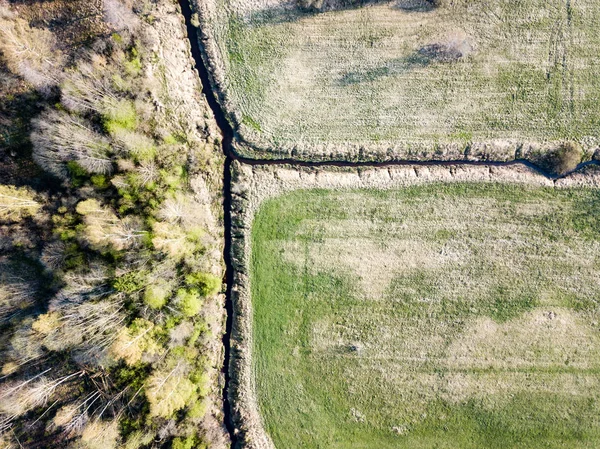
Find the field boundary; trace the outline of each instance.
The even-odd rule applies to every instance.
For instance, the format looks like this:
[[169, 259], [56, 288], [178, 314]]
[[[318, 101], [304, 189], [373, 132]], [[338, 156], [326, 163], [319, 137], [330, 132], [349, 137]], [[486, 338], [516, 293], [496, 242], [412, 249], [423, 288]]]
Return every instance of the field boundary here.
[[231, 349], [228, 369], [230, 378], [228, 392], [229, 402], [232, 407], [232, 419], [238, 447], [254, 449], [275, 449], [274, 445], [265, 431], [259, 410], [252, 367], [252, 309], [249, 264], [251, 257], [251, 229], [256, 212], [264, 201], [294, 190], [315, 188], [332, 189], [390, 189], [436, 183], [474, 182], [479, 183], [502, 183], [561, 188], [571, 187], [600, 188], [600, 170], [594, 165], [561, 179], [553, 180], [523, 164], [497, 165], [471, 165], [459, 164], [444, 166], [437, 165], [425, 166], [421, 165], [393, 166], [378, 168], [340, 167], [297, 167], [290, 165], [251, 166], [235, 160], [232, 164], [231, 213], [231, 264], [234, 272], [231, 293], [232, 309]]

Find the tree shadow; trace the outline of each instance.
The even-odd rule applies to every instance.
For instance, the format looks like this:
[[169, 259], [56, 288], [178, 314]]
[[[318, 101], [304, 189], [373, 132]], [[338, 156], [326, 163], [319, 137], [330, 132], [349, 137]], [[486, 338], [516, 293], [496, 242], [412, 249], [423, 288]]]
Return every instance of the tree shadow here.
[[373, 5], [382, 4], [390, 4], [393, 8], [412, 13], [427, 13], [437, 9], [432, 0], [292, 0], [276, 6], [267, 7], [251, 13], [244, 18], [244, 21], [251, 26], [274, 25], [285, 23], [295, 22], [307, 17], [315, 16], [332, 11], [354, 10]]
[[466, 57], [471, 52], [471, 45], [465, 40], [463, 41], [455, 41], [447, 43], [435, 43], [424, 46], [407, 56], [390, 60], [383, 66], [371, 69], [348, 72], [338, 79], [338, 84], [344, 86], [373, 81], [382, 78], [406, 73], [419, 68], [423, 68], [435, 63], [450, 63], [457, 62]]

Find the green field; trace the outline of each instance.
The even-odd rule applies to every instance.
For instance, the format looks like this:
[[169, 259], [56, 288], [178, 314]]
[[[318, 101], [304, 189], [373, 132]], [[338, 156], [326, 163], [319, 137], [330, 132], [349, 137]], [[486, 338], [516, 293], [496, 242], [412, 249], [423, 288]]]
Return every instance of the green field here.
[[495, 184], [437, 184], [389, 191], [358, 191], [299, 190], [264, 202], [257, 214], [252, 229], [251, 278], [254, 347], [252, 364], [261, 416], [266, 430], [277, 448], [456, 448], [600, 448], [600, 194], [594, 190], [567, 190]]
[[246, 131], [275, 148], [311, 148], [318, 154], [317, 145], [397, 145], [434, 147], [439, 144], [513, 140], [523, 142], [578, 140], [593, 146], [600, 134], [600, 64], [597, 57], [600, 44], [600, 2], [593, 0], [446, 0], [447, 7], [431, 8], [426, 0], [402, 0], [366, 3], [363, 7], [335, 7], [322, 12], [303, 12], [287, 1], [217, 0], [216, 13], [206, 21], [216, 41], [218, 58], [222, 61], [230, 111], [236, 113]]

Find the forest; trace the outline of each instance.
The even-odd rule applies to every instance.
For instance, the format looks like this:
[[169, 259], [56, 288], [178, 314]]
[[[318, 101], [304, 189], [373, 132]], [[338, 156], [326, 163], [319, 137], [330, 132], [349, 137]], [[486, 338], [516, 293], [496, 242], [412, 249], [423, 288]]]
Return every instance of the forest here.
[[223, 160], [220, 150], [220, 136], [201, 92], [202, 86], [190, 60], [189, 46], [179, 6], [169, 0], [135, 2], [115, 0], [98, 1], [0, 2], [0, 314], [0, 446], [4, 448], [79, 448], [222, 447], [226, 440], [222, 424], [220, 373], [222, 358], [220, 339], [223, 324], [221, 198]]

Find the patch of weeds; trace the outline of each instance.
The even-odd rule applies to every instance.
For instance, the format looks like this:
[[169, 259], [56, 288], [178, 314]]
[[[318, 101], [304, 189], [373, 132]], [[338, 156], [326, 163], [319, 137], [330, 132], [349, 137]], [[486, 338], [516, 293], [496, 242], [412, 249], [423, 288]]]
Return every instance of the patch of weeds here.
[[262, 132], [261, 127], [259, 123], [250, 116], [246, 115], [244, 115], [242, 119], [242, 123], [248, 126], [249, 126], [259, 132]]

